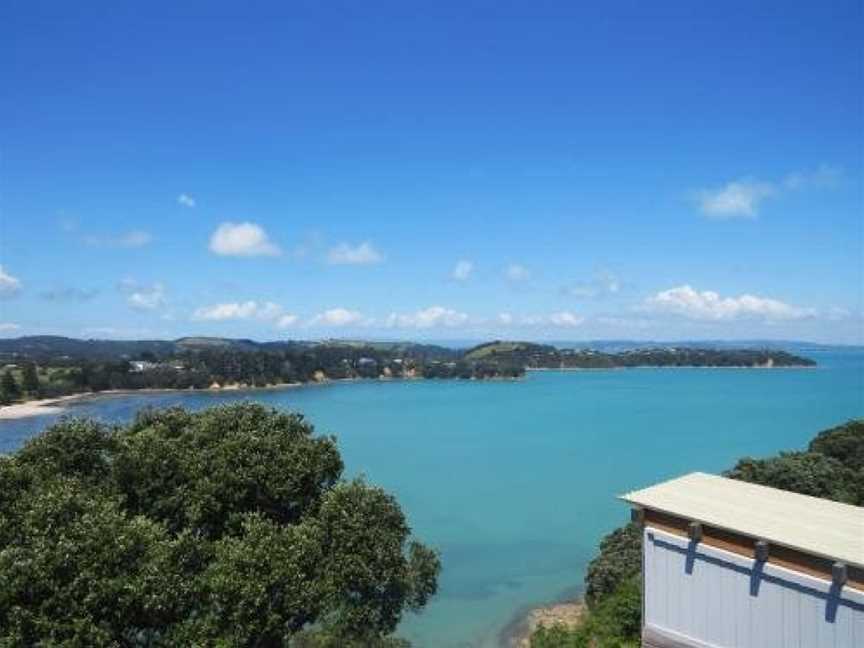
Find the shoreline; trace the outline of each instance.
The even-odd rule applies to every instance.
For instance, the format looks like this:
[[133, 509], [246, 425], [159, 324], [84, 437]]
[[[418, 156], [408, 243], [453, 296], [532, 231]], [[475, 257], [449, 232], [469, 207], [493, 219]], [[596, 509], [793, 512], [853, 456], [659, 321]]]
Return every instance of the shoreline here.
[[[341, 378], [269, 385], [259, 387], [240, 384], [231, 384], [223, 386], [202, 388], [151, 388], [106, 390], [98, 392], [84, 392], [49, 398], [32, 400], [0, 406], [0, 421], [15, 420], [37, 416], [59, 414], [65, 410], [65, 405], [74, 401], [103, 397], [166, 393], [214, 393], [239, 391], [248, 392], [320, 386], [336, 383], [359, 382], [389, 382], [422, 380], [422, 377], [392, 377], [382, 376], [378, 378]], [[670, 370], [693, 369], [723, 369], [727, 370], [778, 369], [814, 369], [819, 367], [802, 365], [792, 366], [655, 366], [646, 365], [630, 367], [526, 367], [524, 372], [561, 372], [604, 371], [642, 369], [666, 369]], [[460, 382], [500, 381], [507, 382], [521, 380], [525, 377], [493, 377], [485, 379], [456, 380]]]
[[564, 600], [534, 607], [526, 608], [515, 614], [513, 618], [499, 633], [499, 645], [503, 648], [530, 648], [530, 639], [533, 633], [542, 625], [549, 627], [558, 624], [571, 628], [578, 626], [587, 611], [587, 606], [581, 598]]
[[0, 406], [0, 421], [7, 420], [14, 420], [36, 416], [56, 414], [62, 413], [66, 408], [66, 404], [77, 401], [117, 396], [131, 396], [139, 394], [204, 393], [214, 393], [240, 391], [258, 391], [294, 388], [325, 383], [309, 382], [311, 383], [283, 383], [258, 387], [232, 385], [216, 388], [211, 387], [202, 389], [154, 388], [107, 390], [97, 392], [84, 392], [49, 398], [32, 400]]
[[668, 365], [640, 365], [636, 366], [596, 367], [526, 367], [525, 372], [570, 372], [593, 371], [656, 370], [656, 369], [673, 370], [784, 370], [819, 369], [819, 365], [799, 365], [765, 366], [740, 365], [736, 366], [717, 366], [707, 365], [703, 366], [687, 365], [682, 366]]

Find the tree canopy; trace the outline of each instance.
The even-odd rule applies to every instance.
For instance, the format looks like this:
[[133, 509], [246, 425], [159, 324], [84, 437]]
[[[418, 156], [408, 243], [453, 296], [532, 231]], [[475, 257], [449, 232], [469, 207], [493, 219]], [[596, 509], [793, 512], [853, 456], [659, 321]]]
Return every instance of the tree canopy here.
[[342, 461], [333, 437], [317, 436], [304, 417], [248, 403], [224, 406], [194, 413], [182, 409], [144, 410], [130, 425], [113, 427], [89, 420], [66, 419], [49, 428], [13, 455], [0, 458], [0, 644], [140, 645], [145, 646], [203, 645], [280, 646], [301, 637], [306, 645], [385, 645], [406, 609], [420, 610], [436, 591], [440, 562], [435, 552], [411, 538], [410, 529], [398, 502], [386, 492], [361, 480], [344, 481]]

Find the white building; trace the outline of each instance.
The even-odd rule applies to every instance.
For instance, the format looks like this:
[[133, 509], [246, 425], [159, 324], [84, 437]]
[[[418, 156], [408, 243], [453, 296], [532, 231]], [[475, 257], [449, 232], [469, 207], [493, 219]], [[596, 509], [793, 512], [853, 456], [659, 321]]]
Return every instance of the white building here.
[[634, 507], [634, 518], [643, 522], [643, 648], [864, 648], [864, 508], [847, 505], [702, 473], [695, 473], [622, 496]]

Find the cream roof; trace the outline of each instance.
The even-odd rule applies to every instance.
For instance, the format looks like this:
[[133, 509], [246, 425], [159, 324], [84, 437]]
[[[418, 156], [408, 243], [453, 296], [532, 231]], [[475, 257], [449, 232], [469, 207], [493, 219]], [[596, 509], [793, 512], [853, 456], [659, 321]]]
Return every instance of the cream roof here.
[[708, 474], [696, 472], [640, 490], [623, 495], [621, 499], [638, 506], [667, 513], [774, 543], [822, 557], [864, 567], [864, 508], [803, 495]]

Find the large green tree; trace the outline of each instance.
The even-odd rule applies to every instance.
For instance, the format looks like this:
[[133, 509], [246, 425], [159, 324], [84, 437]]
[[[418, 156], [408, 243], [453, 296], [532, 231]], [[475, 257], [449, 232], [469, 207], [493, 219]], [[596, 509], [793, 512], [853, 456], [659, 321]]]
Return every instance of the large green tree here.
[[20, 398], [20, 389], [11, 370], [7, 369], [0, 379], [0, 404], [9, 404]]
[[277, 412], [255, 404], [238, 404], [192, 413], [182, 409], [144, 411], [127, 427], [111, 427], [88, 420], [63, 420], [0, 462], [0, 645], [193, 645], [280, 646], [296, 640], [310, 646], [386, 645], [406, 609], [420, 610], [436, 591], [440, 563], [436, 553], [412, 539], [405, 517], [394, 497], [362, 481], [342, 479], [342, 461], [333, 438], [318, 436], [301, 415]]
[[35, 396], [39, 395], [41, 391], [37, 368], [34, 362], [28, 362], [23, 365], [22, 369], [21, 384], [22, 390], [30, 396]]

